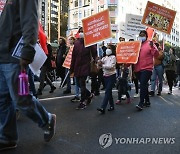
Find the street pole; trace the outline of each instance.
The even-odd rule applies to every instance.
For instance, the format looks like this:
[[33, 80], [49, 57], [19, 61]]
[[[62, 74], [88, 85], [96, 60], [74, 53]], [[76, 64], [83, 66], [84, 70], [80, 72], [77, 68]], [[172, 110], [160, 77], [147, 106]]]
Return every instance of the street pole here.
[[48, 34], [49, 42], [51, 42], [51, 0], [49, 0], [49, 7], [48, 12], [49, 16], [48, 29]]
[[58, 38], [57, 39], [58, 41], [61, 35], [60, 33], [62, 32], [60, 32], [61, 28], [61, 18], [62, 4], [62, 0], [59, 0], [59, 5], [58, 18]]

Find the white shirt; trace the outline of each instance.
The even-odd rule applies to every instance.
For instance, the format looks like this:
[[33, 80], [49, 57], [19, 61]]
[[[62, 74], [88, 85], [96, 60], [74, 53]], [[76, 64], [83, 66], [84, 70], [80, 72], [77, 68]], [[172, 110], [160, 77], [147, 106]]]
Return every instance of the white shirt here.
[[116, 57], [113, 55], [109, 56], [103, 57], [101, 61], [102, 63], [103, 72], [104, 76], [109, 76], [115, 74], [116, 74]]

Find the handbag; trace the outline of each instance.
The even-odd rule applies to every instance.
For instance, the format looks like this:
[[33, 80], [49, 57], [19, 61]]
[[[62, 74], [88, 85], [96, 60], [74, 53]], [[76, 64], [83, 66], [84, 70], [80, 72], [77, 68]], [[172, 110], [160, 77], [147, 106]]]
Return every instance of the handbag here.
[[90, 64], [90, 75], [97, 75], [99, 71], [96, 61], [93, 59], [91, 51], [90, 50], [90, 55], [91, 59]]

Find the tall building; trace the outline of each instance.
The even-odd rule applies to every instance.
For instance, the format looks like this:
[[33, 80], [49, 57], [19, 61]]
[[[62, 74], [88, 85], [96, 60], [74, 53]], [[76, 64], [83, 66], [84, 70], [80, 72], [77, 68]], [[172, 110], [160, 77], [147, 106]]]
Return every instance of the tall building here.
[[[142, 17], [148, 0], [135, 0], [137, 1], [131, 0], [69, 0], [69, 8], [68, 15], [69, 13], [68, 24], [68, 28], [67, 35], [71, 33], [76, 33], [78, 27], [82, 26], [82, 22], [81, 21], [82, 19], [92, 15], [101, 11], [108, 8], [110, 12], [110, 16], [112, 31], [112, 38], [105, 40], [106, 43], [110, 42], [117, 43], [120, 36], [121, 36], [125, 37], [128, 41], [128, 39], [132, 38], [136, 39], [136, 35], [131, 35], [127, 33], [126, 28], [127, 21], [126, 18], [127, 14], [132, 14], [137, 15], [140, 17]], [[177, 0], [150, 0], [153, 2], [166, 7], [177, 11], [176, 17], [174, 23], [171, 34], [169, 35], [165, 34], [161, 34], [163, 33], [157, 31], [157, 32], [160, 36], [160, 40], [164, 37], [166, 41], [170, 43], [171, 45], [178, 46], [180, 45], [179, 35], [180, 29], [180, 19], [179, 21], [180, 6], [178, 5], [179, 1]], [[143, 25], [141, 25], [141, 28], [143, 28]]]
[[48, 37], [48, 41], [51, 42], [57, 40], [60, 35], [60, 0], [41, 0], [40, 3], [40, 20], [44, 29], [44, 30]]

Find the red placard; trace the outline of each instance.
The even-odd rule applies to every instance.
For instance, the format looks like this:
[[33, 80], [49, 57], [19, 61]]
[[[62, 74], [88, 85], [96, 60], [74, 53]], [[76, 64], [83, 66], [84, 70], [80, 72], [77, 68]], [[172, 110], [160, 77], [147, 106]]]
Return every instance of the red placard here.
[[82, 20], [84, 36], [84, 39], [85, 47], [87, 47], [91, 45], [95, 44], [100, 41], [102, 41], [106, 39], [111, 38], [111, 27], [109, 14], [109, 10], [108, 9], [101, 12], [87, 18]]
[[148, 0], [147, 4], [143, 17], [142, 21], [141, 23], [147, 26], [155, 29], [165, 33], [170, 34], [171, 32], [171, 31], [175, 17], [176, 13], [176, 11], [172, 10], [156, 4], [149, 1]]
[[71, 63], [72, 58], [73, 46], [71, 46], [67, 55], [63, 64], [63, 67], [70, 69]]
[[132, 64], [136, 64], [138, 60], [140, 48], [141, 46], [141, 42], [139, 41], [132, 41], [128, 42], [122, 42], [118, 43], [116, 50], [116, 53], [117, 63], [123, 63], [127, 64], [128, 63]]

